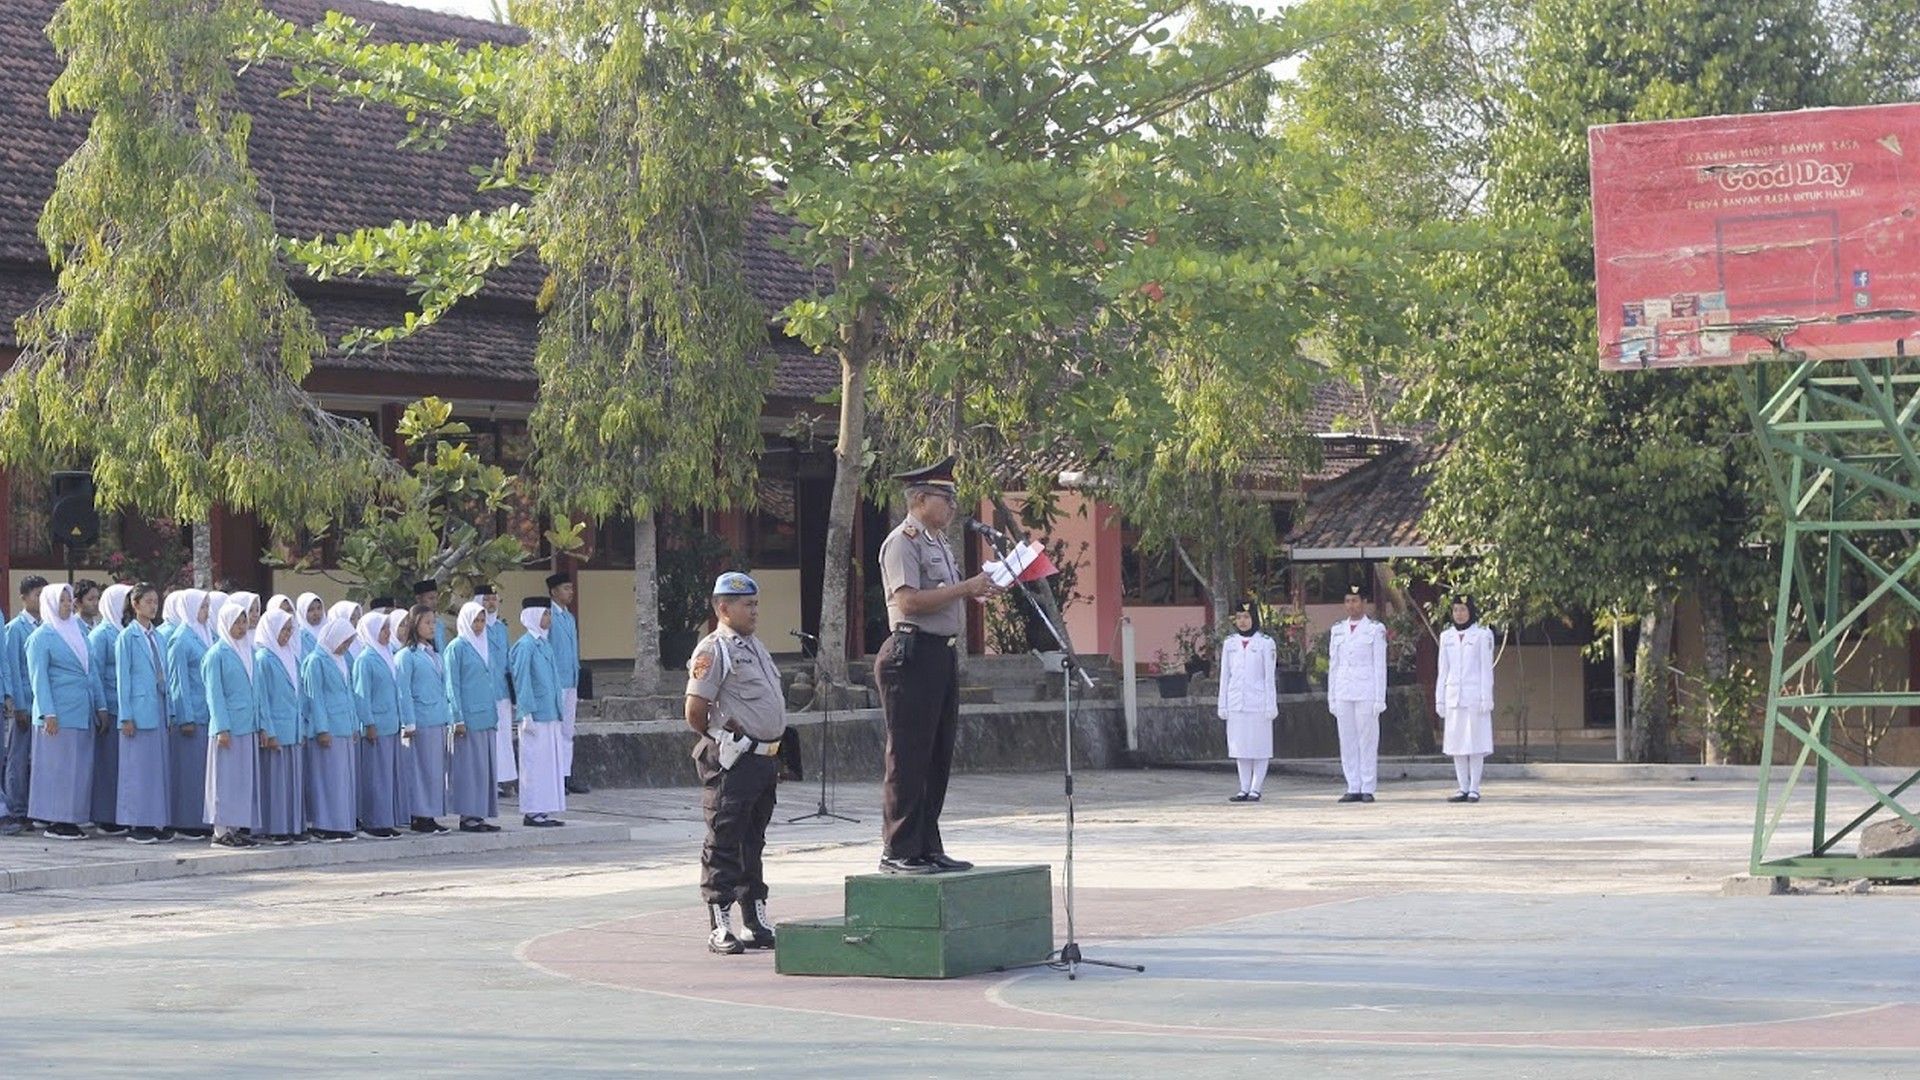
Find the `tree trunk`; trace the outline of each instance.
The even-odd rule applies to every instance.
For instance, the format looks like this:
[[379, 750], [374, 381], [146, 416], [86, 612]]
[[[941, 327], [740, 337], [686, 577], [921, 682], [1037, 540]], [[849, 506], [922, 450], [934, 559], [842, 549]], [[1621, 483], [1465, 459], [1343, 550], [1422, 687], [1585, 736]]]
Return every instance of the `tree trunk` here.
[[1716, 583], [1700, 582], [1697, 591], [1701, 610], [1703, 647], [1705, 667], [1704, 680], [1707, 691], [1706, 721], [1703, 734], [1703, 759], [1706, 764], [1725, 764], [1727, 756], [1722, 737], [1722, 725], [1736, 719], [1718, 715], [1718, 708], [1725, 701], [1724, 691], [1732, 669], [1732, 655], [1728, 629], [1729, 619], [1727, 595]]
[[1641, 630], [1634, 671], [1635, 688], [1631, 748], [1632, 760], [1639, 763], [1667, 762], [1670, 755], [1671, 711], [1667, 673], [1671, 649], [1676, 595], [1670, 587], [1649, 590], [1641, 617]]
[[211, 537], [211, 511], [207, 516], [191, 524], [191, 542], [192, 546], [191, 567], [194, 587], [204, 590], [211, 590], [213, 582], [213, 563]]
[[[1225, 529], [1214, 529], [1209, 552], [1209, 567], [1208, 588], [1210, 593], [1213, 632], [1218, 635], [1229, 625], [1231, 610], [1235, 602], [1235, 578], [1230, 544]], [[1215, 510], [1224, 511], [1225, 487], [1223, 480], [1216, 475], [1212, 487]]]
[[830, 499], [822, 580], [822, 597], [816, 671], [819, 682], [843, 687], [847, 685], [849, 579], [853, 561], [852, 538], [864, 468], [865, 439], [867, 423], [865, 398], [867, 371], [870, 355], [870, 334], [855, 329], [841, 349], [842, 378], [839, 426], [835, 452], [835, 475]]
[[633, 694], [637, 699], [656, 695], [661, 684], [660, 629], [658, 579], [657, 514], [635, 515], [632, 523], [634, 547], [634, 624], [636, 639], [633, 673]]

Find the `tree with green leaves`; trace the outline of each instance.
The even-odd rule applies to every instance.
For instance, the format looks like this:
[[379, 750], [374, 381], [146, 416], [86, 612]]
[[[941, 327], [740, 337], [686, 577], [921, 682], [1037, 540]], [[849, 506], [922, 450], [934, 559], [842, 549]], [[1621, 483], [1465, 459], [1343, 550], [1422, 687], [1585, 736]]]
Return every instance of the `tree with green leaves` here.
[[[278, 264], [274, 231], [247, 164], [248, 120], [229, 106], [235, 50], [253, 13], [253, 0], [68, 0], [47, 30], [67, 64], [51, 91], [53, 110], [91, 113], [89, 136], [60, 172], [39, 226], [58, 279], [57, 294], [20, 321], [21, 357], [0, 380], [0, 463], [32, 474], [79, 463], [92, 467], [99, 504], [202, 523], [216, 504], [254, 513], [279, 529], [320, 525], [361, 499], [394, 465], [364, 428], [331, 418], [300, 386], [324, 344]], [[205, 527], [194, 529], [198, 552], [206, 554]], [[211, 569], [203, 556], [197, 569], [203, 584]]]
[[1462, 302], [1456, 317], [1436, 318], [1414, 364], [1414, 403], [1450, 447], [1434, 474], [1428, 522], [1432, 534], [1475, 553], [1459, 582], [1518, 618], [1565, 609], [1637, 611], [1640, 624], [1632, 746], [1635, 760], [1664, 761], [1670, 753], [1669, 653], [1676, 605], [1684, 593], [1699, 600], [1708, 639], [1708, 684], [1731, 673], [1730, 641], [1737, 616], [1753, 611], [1768, 569], [1753, 553], [1765, 503], [1734, 382], [1722, 371], [1664, 372], [1651, 376], [1601, 374], [1597, 363], [1586, 129], [1593, 124], [1801, 107], [1834, 102], [1828, 39], [1814, 4], [1797, 0], [1732, 5], [1686, 0], [1645, 5], [1608, 0], [1542, 0], [1520, 26], [1516, 81], [1491, 144], [1487, 213], [1509, 242], [1459, 259], [1442, 273]]

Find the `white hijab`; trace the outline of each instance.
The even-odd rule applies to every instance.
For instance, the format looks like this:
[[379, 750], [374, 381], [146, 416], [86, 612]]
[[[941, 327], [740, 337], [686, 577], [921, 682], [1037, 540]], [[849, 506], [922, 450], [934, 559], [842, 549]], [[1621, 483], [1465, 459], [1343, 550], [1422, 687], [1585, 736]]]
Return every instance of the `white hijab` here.
[[[391, 648], [391, 625], [388, 615], [377, 612], [369, 612], [362, 616], [358, 624], [358, 633], [365, 650], [374, 652], [384, 660], [392, 671], [398, 667]], [[382, 629], [388, 630], [389, 641], [383, 644], [380, 640]]]
[[127, 621], [127, 600], [133, 589], [130, 585], [116, 583], [106, 587], [102, 594], [100, 609], [104, 620], [117, 629], [124, 629]]
[[519, 617], [521, 623], [528, 633], [538, 639], [545, 640], [549, 632], [547, 628], [543, 628], [540, 624], [542, 617], [549, 614], [550, 609], [538, 607], [522, 608]]
[[212, 633], [207, 620], [212, 613], [211, 594], [198, 589], [186, 589], [181, 594], [180, 612], [182, 624], [197, 636], [204, 645], [212, 646], [213, 642]]
[[266, 603], [266, 610], [285, 610], [290, 614], [297, 614], [297, 610], [294, 606], [293, 598], [285, 594], [273, 594]]
[[343, 619], [329, 619], [322, 626], [318, 635], [320, 647], [343, 675], [348, 677], [349, 673], [347, 657], [335, 653], [341, 644], [350, 640], [355, 636], [354, 627]]
[[184, 621], [181, 609], [184, 593], [180, 591], [174, 591], [166, 594], [162, 607], [162, 616], [164, 625], [177, 626], [181, 625]]
[[362, 606], [347, 599], [332, 605], [327, 612], [327, 618], [340, 620], [346, 622], [350, 628], [357, 624], [362, 614]]
[[484, 607], [477, 599], [463, 605], [457, 616], [457, 629], [459, 639], [467, 642], [475, 651], [483, 663], [489, 662], [488, 649], [484, 625], [481, 631], [475, 632], [472, 628], [472, 623], [477, 616], [487, 615]]
[[75, 613], [63, 619], [58, 616], [59, 602], [63, 596], [72, 599], [73, 588], [65, 583], [43, 587], [40, 598], [40, 619], [42, 626], [52, 628], [65, 642], [80, 661], [83, 669], [90, 669], [90, 653], [87, 647], [84, 628], [77, 614], [77, 601], [75, 605]]
[[300, 687], [299, 659], [293, 644], [298, 638], [291, 638], [289, 645], [283, 646], [278, 643], [280, 632], [294, 621], [294, 615], [277, 607], [272, 607], [263, 614], [261, 625], [255, 633], [256, 643], [276, 657], [284, 668], [291, 684], [296, 688]]
[[253, 649], [243, 642], [237, 644], [231, 634], [233, 626], [248, 615], [247, 608], [241, 605], [229, 603], [220, 610], [218, 617], [220, 632], [220, 642], [228, 647], [240, 657], [250, 682], [254, 676], [254, 660]]
[[[317, 635], [319, 631], [323, 629], [328, 618], [322, 599], [317, 593], [305, 592], [300, 594], [294, 603], [294, 612], [298, 627], [304, 632]], [[307, 614], [315, 603], [322, 603], [322, 610], [318, 622], [310, 622]]]
[[244, 611], [251, 617], [255, 609], [262, 607], [262, 599], [259, 594], [248, 591], [239, 591], [231, 594], [228, 598], [227, 603], [241, 605]]

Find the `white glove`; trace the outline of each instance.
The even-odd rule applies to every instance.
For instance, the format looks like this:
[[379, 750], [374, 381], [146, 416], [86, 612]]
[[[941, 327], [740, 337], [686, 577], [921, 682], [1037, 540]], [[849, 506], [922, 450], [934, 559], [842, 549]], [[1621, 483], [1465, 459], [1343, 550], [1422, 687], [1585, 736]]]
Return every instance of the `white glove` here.
[[718, 760], [722, 770], [730, 770], [743, 754], [749, 750], [751, 743], [745, 737], [722, 730], [713, 735], [718, 749]]

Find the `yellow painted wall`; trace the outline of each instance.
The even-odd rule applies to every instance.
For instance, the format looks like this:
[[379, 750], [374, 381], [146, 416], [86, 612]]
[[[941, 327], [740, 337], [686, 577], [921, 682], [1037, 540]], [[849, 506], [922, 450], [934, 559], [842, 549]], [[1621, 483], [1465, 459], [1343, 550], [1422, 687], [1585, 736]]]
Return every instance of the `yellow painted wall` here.
[[750, 571], [759, 587], [759, 619], [757, 635], [768, 650], [775, 654], [800, 652], [800, 642], [789, 633], [802, 627], [801, 602], [801, 578], [799, 569], [755, 569]]

